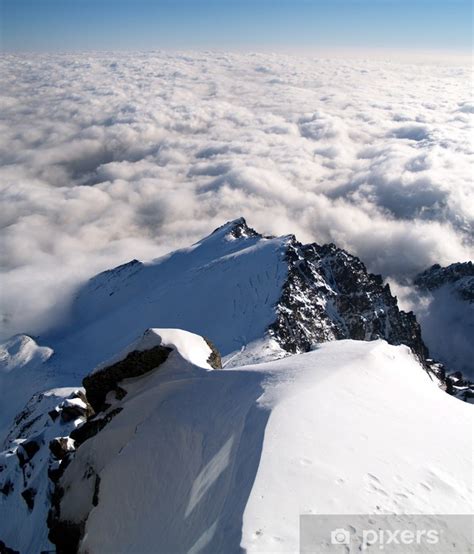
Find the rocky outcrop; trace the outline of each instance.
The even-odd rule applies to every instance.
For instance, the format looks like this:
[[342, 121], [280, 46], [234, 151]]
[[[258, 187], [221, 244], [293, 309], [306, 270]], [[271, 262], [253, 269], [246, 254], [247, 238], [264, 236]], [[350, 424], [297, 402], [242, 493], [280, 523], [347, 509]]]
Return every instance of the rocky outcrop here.
[[222, 360], [221, 355], [217, 348], [215, 346], [208, 338], [204, 337], [203, 338], [204, 340], [211, 350], [211, 355], [210, 353], [208, 360], [207, 358], [207, 363], [214, 369], [218, 369], [222, 368]]
[[292, 236], [287, 246], [286, 257], [289, 268], [288, 276], [281, 298], [276, 307], [277, 319], [270, 327], [270, 333], [284, 349], [292, 353], [309, 351], [316, 343], [332, 340], [349, 339], [370, 341], [381, 338], [394, 345], [405, 344], [424, 362], [428, 356], [428, 351], [422, 340], [420, 327], [413, 312], [402, 312], [398, 307], [397, 300], [391, 293], [389, 285], [384, 284], [381, 276], [369, 273], [362, 261], [332, 244], [321, 246], [314, 244], [303, 245]]
[[19, 551], [9, 548], [4, 542], [0, 540], [0, 554], [20, 554]]
[[159, 345], [149, 350], [143, 351], [133, 351], [128, 354], [125, 359], [97, 371], [89, 375], [83, 380], [83, 384], [86, 391], [87, 398], [95, 411], [103, 411], [106, 406], [105, 400], [108, 393], [114, 390], [119, 396], [123, 393], [123, 389], [118, 388], [118, 383], [126, 378], [137, 377], [146, 373], [158, 367], [168, 358], [171, 348]]
[[474, 264], [470, 261], [462, 263], [455, 263], [445, 267], [435, 264], [430, 268], [421, 273], [415, 278], [414, 283], [419, 289], [427, 291], [432, 291], [441, 287], [451, 283], [453, 292], [460, 298], [471, 303], [474, 303]]
[[0, 452], [0, 492], [4, 500], [0, 504], [0, 520], [11, 521], [9, 525], [2, 529], [2, 538], [10, 548], [0, 546], [0, 552], [11, 552], [13, 547], [21, 552], [31, 551], [29, 545], [40, 536], [41, 550], [50, 551], [53, 547], [47, 540], [47, 523], [48, 507], [53, 496], [54, 486], [67, 465], [76, 447], [75, 441], [70, 437], [72, 431], [83, 424], [94, 412], [87, 400], [83, 391], [79, 390], [58, 389], [35, 395], [30, 400], [23, 411], [17, 416], [4, 444], [5, 451]]
[[[62, 462], [59, 470], [50, 471], [50, 479], [55, 482], [52, 494], [51, 508], [48, 515], [49, 539], [55, 546], [58, 554], [70, 554], [77, 551], [83, 534], [89, 511], [85, 511], [84, 515], [76, 521], [71, 521], [62, 514], [61, 503], [67, 489], [61, 479], [72, 458], [72, 452], [80, 449], [81, 445], [98, 434], [123, 410], [122, 401], [128, 393], [121, 385], [124, 380], [142, 376], [154, 370], [159, 370], [174, 349], [178, 352], [175, 360], [181, 360], [182, 366], [189, 365], [185, 353], [181, 354], [179, 347], [162, 344], [163, 339], [158, 329], [148, 329], [120, 358], [99, 368], [84, 379], [85, 399], [93, 410], [87, 420], [71, 432], [69, 437], [57, 437], [49, 443], [49, 448], [56, 459]], [[87, 470], [81, 477], [83, 481], [82, 492], [90, 509], [98, 505], [100, 498], [100, 479], [99, 470], [88, 464]], [[200, 348], [203, 348], [207, 359], [208, 368], [222, 368], [220, 353], [208, 339], [202, 338]], [[178, 331], [178, 335], [186, 332]]]

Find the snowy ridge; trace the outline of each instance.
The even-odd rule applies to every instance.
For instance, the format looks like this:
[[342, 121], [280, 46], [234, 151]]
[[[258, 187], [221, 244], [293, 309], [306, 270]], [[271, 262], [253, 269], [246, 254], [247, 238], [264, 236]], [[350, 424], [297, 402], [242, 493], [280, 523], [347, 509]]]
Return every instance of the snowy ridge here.
[[136, 351], [142, 352], [158, 346], [168, 347], [178, 352], [180, 357], [187, 362], [206, 369], [213, 369], [208, 361], [212, 353], [212, 349], [209, 345], [202, 337], [185, 331], [174, 329], [155, 329], [147, 329], [144, 334], [125, 348], [120, 354], [100, 364], [94, 369], [94, 373], [102, 370], [125, 359], [129, 353]]
[[[445, 395], [427, 375], [406, 346], [389, 346], [383, 341], [363, 342], [337, 341], [323, 345], [314, 352], [288, 357], [279, 361], [232, 369], [203, 372], [195, 368], [192, 380], [166, 368], [170, 360], [148, 375], [121, 384], [127, 394], [111, 403], [106, 412], [116, 414], [102, 430], [81, 445], [60, 478], [61, 498], [54, 511], [53, 526], [55, 536], [65, 537], [59, 530], [77, 529], [78, 552], [103, 553], [155, 552], [157, 547], [168, 553], [197, 552], [212, 554], [219, 552], [294, 552], [298, 550], [299, 513], [469, 513], [472, 507], [471, 456], [467, 438], [473, 417], [469, 406]], [[470, 538], [467, 534], [455, 537], [457, 543], [466, 547]], [[72, 547], [59, 540], [58, 553]]]
[[[269, 237], [260, 235], [241, 218], [224, 225], [194, 245], [145, 264], [136, 260], [95, 276], [77, 294], [67, 321], [33, 339], [23, 334], [12, 338], [0, 350], [1, 433], [6, 439], [0, 462], [0, 549], [26, 552], [56, 549], [60, 553], [153, 552], [157, 543], [166, 552], [272, 552], [287, 552], [296, 550], [298, 513], [469, 512], [472, 500], [469, 440], [472, 417], [469, 405], [445, 394], [440, 385], [463, 400], [472, 401], [471, 386], [458, 375], [446, 376], [445, 367], [430, 358], [414, 314], [402, 312], [382, 277], [368, 273], [362, 261], [334, 245], [302, 244], [293, 236]], [[434, 298], [454, 281], [428, 291]]]
[[[349, 338], [368, 340], [383, 338], [394, 344], [408, 344], [423, 360], [427, 355], [414, 315], [400, 311], [394, 298], [380, 276], [370, 275], [360, 260], [333, 245], [301, 244], [291, 235], [280, 237], [265, 237], [248, 227], [243, 217], [225, 224], [191, 247], [172, 253], [149, 264], [134, 261], [97, 275], [81, 290], [73, 306], [72, 331], [65, 340], [69, 348], [76, 339], [88, 344], [112, 330], [116, 334], [121, 332], [127, 340], [115, 335], [114, 344], [129, 342], [138, 328], [151, 327], [159, 323], [160, 327], [179, 327], [209, 337], [225, 357], [234, 354], [253, 341], [272, 336], [284, 350], [291, 353], [309, 351], [313, 345], [322, 341]], [[109, 343], [104, 342], [101, 359], [106, 359]]]
[[395, 298], [380, 276], [370, 274], [360, 260], [334, 245], [302, 244], [291, 235], [280, 237], [262, 236], [240, 218], [225, 224], [190, 247], [173, 252], [146, 264], [136, 260], [99, 274], [90, 280], [78, 291], [67, 320], [37, 336], [42, 354], [29, 364], [8, 362], [9, 373], [0, 374], [2, 390], [10, 391], [11, 400], [1, 408], [0, 433], [4, 434], [13, 417], [36, 391], [77, 383], [96, 366], [127, 347], [142, 328], [180, 328], [207, 338], [216, 346], [228, 367], [277, 358], [297, 352], [306, 352], [322, 341], [346, 339], [371, 340], [382, 338], [393, 344], [407, 344], [429, 368], [428, 353], [415, 316], [399, 309]]

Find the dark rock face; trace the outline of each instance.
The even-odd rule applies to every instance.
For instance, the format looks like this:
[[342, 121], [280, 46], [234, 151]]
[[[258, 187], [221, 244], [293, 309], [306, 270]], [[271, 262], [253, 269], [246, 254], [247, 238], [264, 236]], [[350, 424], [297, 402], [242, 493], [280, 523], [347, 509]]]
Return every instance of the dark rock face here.
[[52, 453], [58, 460], [62, 460], [67, 454], [70, 450], [68, 437], [59, 437], [52, 440], [49, 444], [49, 448]]
[[472, 303], [474, 302], [474, 264], [471, 261], [462, 263], [455, 263], [443, 268], [438, 264], [433, 265], [432, 267], [419, 274], [415, 279], [414, 284], [422, 290], [432, 291], [444, 285], [449, 283], [454, 285], [454, 292], [462, 299]]
[[32, 439], [22, 443], [17, 450], [17, 456], [19, 460], [20, 467], [23, 467], [27, 462], [31, 460], [40, 449], [41, 443], [41, 439]]
[[285, 350], [293, 353], [309, 351], [315, 343], [341, 339], [370, 340], [382, 338], [391, 344], [406, 344], [423, 361], [428, 357], [428, 351], [422, 340], [420, 328], [413, 313], [399, 310], [396, 298], [392, 295], [388, 285], [384, 286], [381, 276], [370, 274], [360, 260], [332, 244], [321, 246], [315, 244], [303, 245], [291, 236], [286, 255], [289, 271], [281, 299], [276, 307], [277, 318], [270, 328], [270, 333]]
[[101, 431], [112, 419], [116, 415], [122, 411], [122, 408], [118, 407], [112, 410], [111, 410], [105, 415], [100, 414], [95, 417], [90, 419], [82, 425], [73, 430], [70, 435], [70, 438], [74, 440], [77, 446], [78, 446]]
[[[42, 534], [46, 529], [45, 507], [49, 505], [52, 496], [54, 484], [60, 477], [71, 458], [75, 443], [67, 437], [72, 430], [94, 412], [88, 403], [83, 391], [77, 390], [66, 397], [61, 394], [57, 395], [51, 391], [47, 393], [34, 395], [20, 414], [16, 417], [5, 442], [0, 471], [0, 490], [3, 506], [3, 514], [7, 514], [7, 523], [10, 509], [15, 510], [19, 505], [23, 505], [24, 517], [32, 519], [38, 527], [38, 533]], [[73, 407], [78, 409], [72, 418], [63, 416], [63, 411]], [[13, 552], [5, 546], [0, 552]]]
[[14, 486], [12, 482], [8, 479], [0, 488], [0, 494], [1, 492], [4, 496], [8, 496], [14, 490]]
[[[443, 268], [437, 263], [414, 278], [414, 284], [422, 294], [429, 293], [433, 296], [432, 303], [434, 316], [445, 320], [447, 307], [448, 315], [456, 326], [456, 319], [465, 324], [469, 320], [467, 313], [471, 312], [471, 326], [472, 322], [474, 299], [474, 265], [471, 261], [462, 263], [455, 263]], [[450, 363], [446, 368], [439, 361], [429, 360], [434, 372], [444, 384], [446, 392], [467, 402], [474, 403], [474, 382], [464, 377], [460, 371], [452, 371], [460, 367], [452, 367]], [[461, 307], [454, 319], [449, 314], [450, 305], [466, 307], [465, 316]], [[454, 337], [459, 329], [455, 327], [453, 331]], [[467, 366], [462, 368], [467, 371]], [[466, 335], [466, 341], [470, 340]], [[447, 350], [445, 347], [445, 356]]]
[[76, 524], [64, 521], [62, 522], [58, 522], [51, 530], [49, 534], [49, 539], [56, 547], [57, 554], [71, 554], [78, 551], [79, 544], [84, 532], [84, 523], [80, 524]]
[[0, 540], [0, 554], [20, 554], [19, 552], [8, 547], [4, 542]]
[[33, 510], [34, 506], [34, 500], [36, 495], [36, 491], [35, 489], [30, 487], [30, 488], [24, 490], [21, 494], [25, 501], [30, 511]]
[[105, 405], [105, 399], [107, 394], [111, 391], [116, 390], [119, 382], [127, 378], [136, 377], [144, 374], [158, 367], [167, 359], [171, 349], [160, 345], [146, 351], [134, 351], [129, 353], [126, 358], [114, 364], [89, 375], [83, 381], [83, 385], [86, 390], [86, 395], [89, 402], [96, 412], [104, 410]]
[[225, 233], [226, 237], [233, 239], [245, 238], [254, 237], [261, 238], [262, 235], [247, 225], [246, 220], [242, 217], [232, 221], [228, 222], [214, 230], [212, 234], [220, 233]]
[[[158, 367], [167, 359], [172, 349], [160, 345], [144, 351], [133, 350], [122, 360], [87, 376], [83, 381], [86, 392], [85, 398], [87, 403], [91, 405], [93, 410], [86, 422], [72, 431], [68, 437], [74, 441], [75, 448], [79, 448], [82, 443], [98, 434], [122, 409], [120, 406], [113, 407], [105, 402], [108, 393], [115, 392], [115, 397], [112, 402], [121, 400], [127, 393], [119, 384], [124, 379], [141, 376]], [[55, 457], [63, 460], [60, 471], [50, 474], [50, 478], [55, 484], [51, 505], [48, 517], [49, 539], [56, 547], [58, 554], [76, 552], [83, 535], [86, 522], [73, 523], [62, 518], [61, 511], [61, 500], [64, 494], [61, 484], [61, 477], [71, 458], [67, 447], [68, 443], [66, 437], [51, 440], [50, 449]], [[91, 466], [84, 478], [94, 480], [93, 491], [91, 499], [91, 508], [98, 505], [100, 497], [100, 476]], [[211, 349], [210, 362], [213, 367], [221, 367], [220, 354], [211, 343], [207, 341]]]
[[207, 361], [211, 367], [215, 369], [219, 369], [222, 368], [222, 361], [220, 353], [210, 340], [205, 337], [203, 337], [203, 338], [211, 350], [211, 353]]

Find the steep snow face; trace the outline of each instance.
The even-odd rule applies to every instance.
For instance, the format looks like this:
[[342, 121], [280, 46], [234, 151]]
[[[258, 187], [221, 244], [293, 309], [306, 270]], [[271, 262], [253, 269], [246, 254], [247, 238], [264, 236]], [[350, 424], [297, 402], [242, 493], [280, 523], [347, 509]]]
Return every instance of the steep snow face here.
[[453, 264], [447, 267], [434, 266], [417, 276], [415, 283], [422, 296], [417, 311], [417, 315], [422, 325], [424, 339], [430, 350], [431, 355], [443, 362], [452, 371], [459, 371], [474, 381], [474, 344], [472, 340], [474, 333], [474, 266], [471, 262]]
[[[79, 551], [91, 553], [156, 552], [157, 545], [162, 552], [237, 553], [242, 546], [249, 552], [294, 552], [298, 550], [298, 516], [303, 513], [469, 513], [472, 509], [472, 453], [469, 439], [473, 423], [471, 407], [443, 393], [405, 346], [393, 347], [381, 340], [370, 342], [338, 341], [321, 345], [317, 350], [277, 361], [227, 370], [207, 371], [187, 363], [168, 372], [171, 356], [158, 371], [120, 383], [127, 394], [109, 407], [117, 414], [99, 433], [81, 445], [59, 481], [65, 493], [60, 503], [60, 518], [84, 526]], [[463, 546], [467, 544], [469, 529], [464, 536], [452, 537]]]
[[[8, 434], [3, 451], [0, 447], [0, 539], [9, 547], [22, 552], [54, 551], [54, 545], [49, 542], [47, 521], [55, 482], [67, 464], [69, 454], [75, 450], [76, 442], [73, 431], [85, 423], [87, 416], [93, 415], [92, 408], [82, 390], [62, 388], [35, 395], [16, 419]], [[174, 380], [178, 375], [192, 377], [198, 372], [215, 369], [209, 362], [216, 353], [204, 338], [188, 332], [176, 329], [149, 329], [113, 359], [96, 368], [94, 375], [126, 359], [129, 354], [135, 352], [146, 352], [160, 346], [171, 350], [166, 365], [159, 370], [171, 373]], [[95, 474], [89, 469], [89, 478]]]
[[[35, 363], [24, 364], [25, 355], [21, 358], [4, 355], [9, 374], [0, 372], [0, 391], [8, 400], [0, 406], [0, 441], [13, 418], [36, 391], [78, 383], [95, 367], [127, 347], [141, 330], [155, 327], [184, 329], [205, 336], [225, 355], [241, 350], [247, 344], [264, 337], [269, 326], [275, 320], [275, 308], [288, 272], [285, 256], [288, 237], [274, 238], [263, 237], [248, 227], [242, 218], [222, 226], [209, 236], [189, 248], [174, 252], [149, 264], [143, 264], [135, 260], [125, 265], [100, 274], [88, 282], [79, 292], [72, 306], [68, 321], [41, 335], [40, 342], [54, 348], [54, 357], [50, 358], [36, 356]], [[52, 354], [49, 348], [43, 351]]]
[[240, 218], [221, 227], [208, 237], [189, 248], [175, 252], [147, 265], [135, 261], [93, 278], [80, 292], [73, 306], [71, 326], [61, 332], [63, 338], [54, 333], [50, 336], [52, 341], [59, 339], [58, 354], [70, 358], [76, 366], [81, 364], [87, 370], [126, 346], [136, 336], [137, 330], [158, 325], [162, 328], [179, 328], [198, 333], [210, 339], [224, 356], [236, 351], [253, 340], [263, 337], [275, 317], [274, 307], [280, 296], [288, 271], [284, 257], [288, 237], [265, 238], [249, 228]]

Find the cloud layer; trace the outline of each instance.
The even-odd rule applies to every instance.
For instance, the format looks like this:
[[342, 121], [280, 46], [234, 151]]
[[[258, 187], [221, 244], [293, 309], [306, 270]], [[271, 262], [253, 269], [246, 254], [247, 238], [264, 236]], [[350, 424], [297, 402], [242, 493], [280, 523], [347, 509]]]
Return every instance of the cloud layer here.
[[75, 285], [95, 272], [135, 257], [147, 259], [192, 242], [227, 220], [243, 215], [259, 231], [274, 234], [295, 233], [302, 241], [333, 242], [362, 257], [370, 269], [400, 281], [436, 262], [443, 264], [471, 258], [474, 211], [471, 132], [474, 107], [470, 93], [471, 74], [469, 64], [335, 59], [270, 55], [203, 53], [177, 54], [159, 53], [4, 56], [1, 61], [0, 134], [1, 239], [3, 336], [20, 331], [36, 332], [65, 305]]

